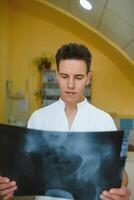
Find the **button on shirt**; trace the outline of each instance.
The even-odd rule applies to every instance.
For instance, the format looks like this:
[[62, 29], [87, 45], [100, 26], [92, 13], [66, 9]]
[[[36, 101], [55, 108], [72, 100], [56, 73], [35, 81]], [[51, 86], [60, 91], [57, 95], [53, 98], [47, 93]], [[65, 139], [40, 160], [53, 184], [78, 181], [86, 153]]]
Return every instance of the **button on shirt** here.
[[[65, 103], [61, 100], [63, 99], [59, 99], [59, 100], [52, 104], [46, 107], [40, 109], [34, 112], [31, 116], [28, 123], [28, 128], [38, 129], [42, 130], [61, 131], [77, 131], [81, 132], [88, 131], [112, 131], [116, 130], [116, 127], [113, 120], [109, 114], [97, 108], [89, 103], [88, 103], [87, 99], [77, 104], [77, 112], [73, 121], [70, 130], [69, 127], [68, 120], [65, 111]], [[49, 197], [41, 196], [36, 196], [35, 200], [63, 200], [60, 198]]]

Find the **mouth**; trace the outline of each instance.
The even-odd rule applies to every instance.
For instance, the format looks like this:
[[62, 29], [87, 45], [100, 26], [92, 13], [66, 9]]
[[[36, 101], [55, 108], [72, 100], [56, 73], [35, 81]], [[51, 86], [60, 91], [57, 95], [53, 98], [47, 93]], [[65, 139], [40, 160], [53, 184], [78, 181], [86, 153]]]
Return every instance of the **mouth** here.
[[70, 91], [65, 91], [65, 94], [68, 96], [72, 97], [76, 95], [78, 93]]

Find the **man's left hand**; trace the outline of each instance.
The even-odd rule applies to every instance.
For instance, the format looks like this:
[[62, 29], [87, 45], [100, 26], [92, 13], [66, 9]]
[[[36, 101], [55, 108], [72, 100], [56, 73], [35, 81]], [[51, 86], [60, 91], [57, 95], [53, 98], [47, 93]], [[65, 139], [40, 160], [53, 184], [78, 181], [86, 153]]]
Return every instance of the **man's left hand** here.
[[118, 188], [112, 188], [114, 189], [110, 189], [109, 191], [103, 191], [101, 195], [100, 196], [101, 199], [104, 200], [129, 200], [129, 198], [131, 194], [130, 190], [129, 190], [126, 188], [120, 188], [116, 189]]

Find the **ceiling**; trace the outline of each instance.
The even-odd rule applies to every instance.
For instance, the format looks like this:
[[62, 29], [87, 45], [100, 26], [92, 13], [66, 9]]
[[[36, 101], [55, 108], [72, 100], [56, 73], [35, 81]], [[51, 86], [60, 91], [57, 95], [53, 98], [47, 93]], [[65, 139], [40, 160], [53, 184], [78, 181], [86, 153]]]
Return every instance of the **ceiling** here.
[[90, 11], [86, 10], [82, 8], [79, 2], [79, 0], [44, 0], [50, 3], [51, 3], [56, 6], [57, 6], [73, 15], [79, 18], [93, 27], [103, 34], [112, 41], [125, 51], [128, 56], [133, 60], [134, 60], [134, 0], [90, 0], [94, 8]]

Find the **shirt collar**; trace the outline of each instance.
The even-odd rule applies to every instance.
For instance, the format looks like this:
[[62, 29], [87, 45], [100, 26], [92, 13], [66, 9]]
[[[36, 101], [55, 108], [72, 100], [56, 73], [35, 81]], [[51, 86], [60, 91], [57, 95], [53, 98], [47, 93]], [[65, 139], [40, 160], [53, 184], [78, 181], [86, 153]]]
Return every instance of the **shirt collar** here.
[[[78, 110], [84, 108], [82, 107], [86, 107], [85, 106], [88, 102], [86, 98], [84, 100], [78, 103], [77, 102], [77, 106]], [[60, 97], [58, 102], [60, 106], [64, 109], [65, 107], [65, 103]]]

